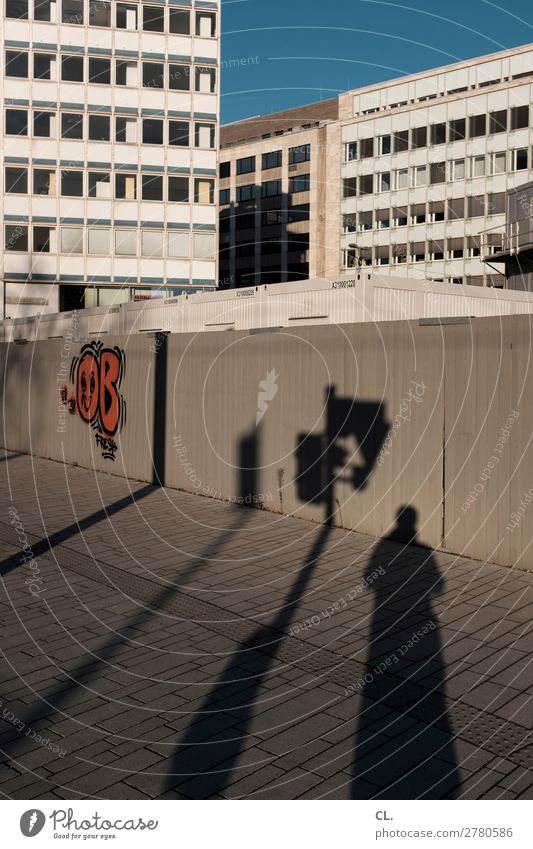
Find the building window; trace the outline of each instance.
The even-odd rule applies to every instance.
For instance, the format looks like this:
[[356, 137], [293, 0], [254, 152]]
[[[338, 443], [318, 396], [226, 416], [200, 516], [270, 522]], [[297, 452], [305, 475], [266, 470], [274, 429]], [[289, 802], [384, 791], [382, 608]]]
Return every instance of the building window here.
[[142, 83], [143, 87], [163, 89], [164, 87], [164, 64], [155, 62], [142, 62]]
[[187, 10], [175, 9], [171, 7], [169, 9], [169, 29], [170, 33], [189, 35], [190, 33], [190, 12]]
[[5, 193], [24, 194], [28, 194], [28, 172], [26, 168], [6, 167], [5, 170]]
[[142, 126], [142, 140], [143, 144], [162, 145], [163, 143], [163, 127], [164, 123], [163, 120], [157, 119], [143, 119]]
[[357, 177], [353, 177], [349, 178], [343, 178], [343, 198], [345, 199], [355, 197], [357, 196]]
[[219, 168], [219, 177], [223, 179], [231, 176], [231, 161], [228, 161], [220, 163]]
[[61, 113], [61, 138], [74, 139], [83, 139], [83, 113]]
[[[52, 8], [52, 0], [34, 0], [34, 19], [40, 21], [44, 21], [48, 22], [52, 20], [51, 14]], [[57, 3], [54, 0], [53, 4], [54, 14], [55, 12]], [[55, 19], [55, 13], [54, 15], [54, 21]]]
[[479, 237], [474, 237], [470, 236], [467, 240], [467, 257], [472, 258], [480, 257], [481, 253], [480, 246], [480, 241]]
[[62, 0], [62, 23], [78, 25], [83, 25], [84, 21], [84, 0]]
[[450, 143], [455, 141], [464, 140], [466, 136], [466, 119], [458, 119], [456, 120], [451, 120], [449, 123], [449, 141]]
[[448, 240], [448, 259], [460, 259], [464, 257], [464, 238], [454, 238]]
[[484, 194], [479, 196], [472, 196], [467, 198], [467, 215], [469, 218], [478, 217], [483, 217], [485, 214], [485, 198]]
[[189, 233], [171, 232], [168, 233], [168, 257], [178, 257], [185, 258], [189, 257]]
[[83, 56], [61, 56], [61, 81], [84, 82], [84, 73], [83, 69], [84, 65], [84, 61]]
[[398, 227], [402, 227], [407, 226], [408, 221], [407, 208], [396, 207], [398, 208], [393, 209], [393, 226]]
[[506, 210], [506, 192], [499, 192], [497, 193], [490, 193], [488, 196], [487, 215], [492, 215], [505, 214]]
[[507, 131], [507, 110], [498, 110], [490, 113], [489, 118], [489, 134], [493, 135]]
[[207, 38], [214, 38], [216, 34], [216, 13], [211, 12], [196, 11], [196, 36]]
[[507, 156], [506, 152], [499, 152], [490, 154], [489, 163], [489, 171], [491, 175], [503, 174], [506, 173], [507, 167]]
[[458, 159], [449, 161], [450, 181], [455, 181], [464, 180], [466, 175], [465, 166], [465, 159]]
[[262, 155], [262, 170], [267, 170], [278, 167], [282, 167], [282, 151], [280, 150], [264, 153]]
[[374, 138], [367, 138], [359, 141], [359, 151], [360, 159], [365, 159], [374, 157]]
[[109, 115], [99, 115], [89, 115], [89, 140], [102, 141], [110, 141], [110, 123], [111, 119]]
[[55, 135], [55, 113], [47, 112], [33, 112], [33, 135], [36, 137], [51, 137]]
[[390, 172], [383, 172], [377, 174], [377, 189], [378, 193], [387, 192], [391, 190], [391, 176]]
[[169, 64], [169, 87], [171, 90], [190, 91], [191, 68], [189, 65], [181, 64]]
[[447, 200], [448, 210], [448, 219], [453, 221], [454, 220], [464, 219], [465, 215], [465, 198], [464, 197], [460, 198], [456, 198]]
[[525, 106], [512, 107], [510, 111], [510, 127], [511, 131], [527, 128], [529, 127], [529, 106], [525, 105]]
[[444, 183], [446, 180], [446, 162], [442, 161], [444, 162], [432, 163], [430, 166], [430, 184], [432, 185]]
[[63, 227], [61, 230], [61, 253], [70, 254], [81, 254], [83, 251], [83, 229], [77, 228]]
[[421, 204], [412, 204], [410, 208], [410, 212], [411, 222], [413, 225], [426, 224], [426, 207], [425, 202]]
[[410, 248], [411, 262], [425, 262], [425, 242], [420, 242], [418, 243], [411, 243]]
[[391, 153], [391, 135], [384, 135], [379, 137], [378, 142], [378, 151], [379, 151], [378, 155], [387, 155]]
[[63, 170], [61, 172], [61, 196], [66, 197], [83, 197], [83, 171]]
[[396, 190], [399, 190], [409, 188], [409, 169], [401, 169], [395, 172], [395, 186]]
[[271, 180], [263, 183], [261, 187], [261, 196], [264, 198], [273, 197], [281, 195], [281, 191], [282, 185], [281, 180]]
[[390, 229], [390, 209], [383, 209], [381, 210], [376, 210], [375, 214], [376, 222], [376, 227], [379, 229]]
[[254, 172], [256, 167], [256, 163], [255, 156], [252, 156], [243, 158], [237, 160], [237, 175], [240, 175]]
[[110, 252], [110, 233], [109, 229], [97, 228], [88, 228], [88, 255], [96, 255], [109, 256]]
[[299, 175], [289, 178], [289, 193], [291, 194], [303, 192], [308, 192], [310, 189], [310, 177], [309, 173], [304, 175]]
[[174, 121], [172, 119], [169, 123], [169, 145], [174, 146], [179, 146], [188, 147], [189, 143], [190, 127], [188, 122], [182, 121]]
[[282, 211], [278, 209], [279, 210], [263, 210], [261, 217], [261, 224], [266, 227], [276, 225], [282, 224], [283, 216]]
[[164, 33], [164, 7], [149, 6], [143, 5], [142, 8], [143, 31]]
[[135, 256], [137, 252], [137, 230], [125, 230], [117, 229], [115, 232], [115, 253], [120, 256]]
[[49, 253], [52, 234], [55, 234], [55, 228], [44, 226], [33, 226], [33, 251], [37, 253]]
[[22, 110], [6, 109], [5, 116], [5, 130], [7, 135], [20, 135], [27, 136], [28, 132], [27, 121], [27, 110]]
[[358, 147], [357, 142], [352, 142], [345, 144], [345, 161], [347, 162], [356, 161], [358, 157]]
[[115, 142], [132, 143], [136, 143], [137, 137], [137, 118], [131, 118], [115, 117]]
[[151, 257], [163, 257], [163, 231], [145, 230], [141, 230], [141, 252], [142, 256]]
[[153, 201], [163, 201], [163, 177], [158, 175], [142, 174], [141, 177], [141, 192], [142, 200]]
[[55, 196], [56, 192], [56, 172], [48, 169], [33, 169], [33, 195], [51, 196]]
[[196, 178], [194, 181], [194, 202], [200, 204], [214, 204], [214, 181], [210, 179], [200, 178]]
[[252, 200], [254, 196], [255, 190], [255, 186], [251, 185], [246, 185], [237, 187], [236, 194], [236, 198], [237, 202], [246, 202]]
[[28, 0], [6, 0], [5, 5], [5, 13], [7, 18], [20, 19], [27, 20], [29, 16], [28, 5]]
[[28, 228], [26, 225], [16, 224], [12, 224], [4, 226], [4, 243], [5, 251], [14, 252], [28, 252]]
[[417, 166], [413, 168], [413, 186], [416, 187], [423, 186], [427, 185], [427, 166]]
[[309, 161], [310, 159], [311, 153], [309, 144], [305, 144], [297, 147], [289, 148], [289, 164], [296, 164]]
[[427, 126], [412, 129], [411, 134], [411, 143], [412, 149], [418, 149], [423, 148], [427, 146]]
[[28, 78], [28, 53], [11, 51], [7, 50], [5, 53], [5, 74], [8, 77], [23, 78]]
[[373, 194], [374, 187], [373, 185], [374, 181], [372, 173], [368, 175], [363, 175], [358, 178], [358, 196], [364, 196]]
[[306, 204], [300, 204], [292, 206], [288, 209], [288, 223], [293, 223], [299, 221], [306, 221], [310, 219], [310, 207], [308, 203]]
[[372, 230], [373, 226], [373, 215], [372, 211], [367, 211], [359, 213], [358, 218], [358, 232], [368, 232]]
[[214, 149], [215, 145], [215, 124], [199, 123], [195, 123], [195, 147], [205, 149]]
[[172, 202], [189, 203], [189, 177], [168, 176], [168, 201]]
[[103, 84], [107, 85], [111, 84], [111, 62], [109, 59], [105, 59], [89, 57], [89, 82], [95, 84]]
[[137, 62], [133, 61], [129, 61], [117, 60], [115, 67], [115, 79], [116, 85], [122, 86], [137, 87], [138, 83], [138, 75]]
[[216, 72], [214, 68], [196, 67], [195, 70], [195, 91], [202, 93], [215, 93], [216, 77]]
[[529, 166], [528, 163], [529, 158], [528, 155], [528, 148], [521, 149], [516, 149], [511, 151], [511, 171], [518, 171], [527, 170]]
[[475, 156], [470, 158], [470, 174], [471, 178], [475, 178], [485, 176], [485, 156], [484, 155], [480, 156]]
[[429, 205], [429, 219], [431, 223], [443, 222], [445, 219], [445, 206], [444, 201], [432, 201]]
[[138, 26], [138, 10], [137, 5], [121, 3], [117, 3], [116, 12], [116, 27], [121, 29], [136, 30]]
[[89, 25], [97, 27], [111, 27], [111, 3], [104, 0], [93, 0], [93, 2], [89, 2]]
[[204, 260], [210, 260], [214, 259], [215, 251], [215, 239], [214, 234], [208, 233], [194, 233], [193, 237], [194, 251], [194, 258]]
[[228, 189], [221, 189], [219, 192], [219, 204], [222, 205], [228, 205], [230, 202], [230, 190]]
[[446, 123], [439, 123], [431, 126], [431, 145], [435, 146], [447, 143], [446, 140], [447, 132], [446, 134], [447, 127]]
[[434, 240], [429, 242], [429, 257], [430, 261], [442, 261], [444, 258], [444, 242], [439, 240]]
[[481, 137], [486, 135], [486, 115], [484, 114], [482, 115], [470, 116], [469, 121], [469, 138], [474, 138]]
[[394, 133], [393, 138], [393, 147], [394, 153], [397, 153], [407, 151], [409, 148], [409, 130], [403, 131], [398, 131]]
[[33, 74], [35, 79], [52, 80], [55, 76], [56, 57], [52, 54], [34, 53], [33, 60]]
[[117, 199], [136, 200], [137, 195], [136, 188], [137, 179], [135, 174], [127, 174], [119, 173], [115, 175], [115, 196]]
[[357, 232], [357, 228], [356, 213], [350, 213], [348, 214], [343, 214], [342, 219], [342, 229], [344, 234]]
[[103, 198], [107, 199], [111, 198], [111, 191], [110, 172], [89, 172], [88, 177], [88, 196], [91, 198]]

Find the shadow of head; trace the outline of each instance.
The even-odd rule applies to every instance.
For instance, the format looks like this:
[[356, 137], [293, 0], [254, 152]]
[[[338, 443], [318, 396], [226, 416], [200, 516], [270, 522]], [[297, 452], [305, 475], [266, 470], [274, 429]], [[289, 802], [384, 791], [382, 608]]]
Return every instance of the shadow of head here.
[[396, 523], [389, 537], [400, 542], [416, 544], [418, 531], [417, 529], [418, 515], [417, 510], [410, 505], [403, 505], [396, 511], [395, 521]]

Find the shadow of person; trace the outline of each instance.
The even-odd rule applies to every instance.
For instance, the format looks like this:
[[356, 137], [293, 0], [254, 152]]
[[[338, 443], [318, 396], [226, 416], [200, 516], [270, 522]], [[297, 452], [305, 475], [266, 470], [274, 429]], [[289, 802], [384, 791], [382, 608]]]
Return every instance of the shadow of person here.
[[369, 638], [369, 652], [364, 675], [347, 689], [347, 693], [359, 701], [355, 752], [351, 793], [352, 798], [425, 799], [454, 798], [460, 785], [460, 777], [446, 704], [444, 680], [445, 675], [438, 621], [433, 608], [433, 598], [442, 591], [443, 581], [431, 550], [420, 546], [417, 541], [417, 512], [409, 505], [398, 510], [395, 529], [377, 543], [365, 575], [365, 580], [375, 599]]

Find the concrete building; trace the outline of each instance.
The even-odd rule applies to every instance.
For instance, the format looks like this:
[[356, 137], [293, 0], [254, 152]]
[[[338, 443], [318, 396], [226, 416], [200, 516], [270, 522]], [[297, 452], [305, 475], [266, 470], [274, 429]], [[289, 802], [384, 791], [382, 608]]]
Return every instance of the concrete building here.
[[220, 176], [220, 281], [222, 286], [249, 286], [258, 281], [276, 283], [337, 274], [339, 269], [340, 235], [338, 226], [340, 197], [340, 128], [338, 120], [338, 102], [337, 98], [308, 106], [236, 123], [221, 128]]
[[482, 243], [482, 255], [487, 265], [505, 268], [506, 288], [527, 292], [533, 292], [533, 181], [508, 191], [507, 199], [506, 220], [504, 225], [490, 230], [483, 234]]
[[[315, 143], [316, 157], [305, 170], [309, 175], [309, 275], [352, 273], [354, 267], [370, 266], [382, 273], [442, 282], [503, 286], [506, 277], [481, 257], [481, 234], [505, 223], [506, 192], [533, 177], [533, 46], [526, 46], [344, 93], [335, 101], [305, 107], [300, 125], [289, 113], [280, 113], [222, 128], [222, 165], [221, 200], [221, 268], [236, 285], [258, 281], [296, 279], [298, 272], [305, 273], [306, 264], [286, 261], [283, 228], [293, 202], [287, 148]], [[271, 174], [262, 169], [263, 152], [280, 150], [282, 188], [281, 223], [271, 237], [281, 239], [281, 248], [270, 245], [267, 225], [271, 220], [264, 208]], [[245, 176], [237, 171], [239, 159], [255, 167]], [[246, 198], [254, 194], [254, 201], [238, 201], [243, 185]], [[317, 126], [302, 128], [311, 123], [315, 109]]]
[[27, 315], [176, 293], [213, 286], [216, 280], [216, 169], [219, 103], [219, 1], [163, 0], [112, 2], [96, 0], [3, 0], [1, 100], [2, 104], [2, 166], [4, 190], [0, 198], [3, 240], [1, 275], [3, 316]]

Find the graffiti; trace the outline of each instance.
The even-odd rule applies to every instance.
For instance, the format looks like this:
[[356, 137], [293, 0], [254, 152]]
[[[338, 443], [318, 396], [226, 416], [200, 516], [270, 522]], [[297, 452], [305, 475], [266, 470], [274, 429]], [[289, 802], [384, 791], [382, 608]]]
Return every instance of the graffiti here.
[[112, 349], [104, 347], [102, 342], [94, 341], [83, 346], [78, 356], [73, 359], [70, 371], [71, 390], [65, 385], [60, 388], [61, 402], [71, 415], [79, 415], [81, 420], [93, 428], [97, 445], [105, 459], [115, 460], [118, 446], [114, 438], [126, 423], [126, 404], [120, 392], [120, 388], [125, 370], [125, 353], [117, 347]]

